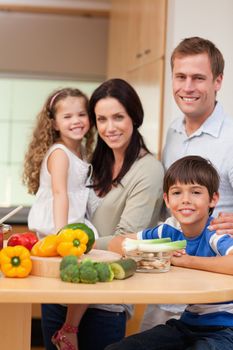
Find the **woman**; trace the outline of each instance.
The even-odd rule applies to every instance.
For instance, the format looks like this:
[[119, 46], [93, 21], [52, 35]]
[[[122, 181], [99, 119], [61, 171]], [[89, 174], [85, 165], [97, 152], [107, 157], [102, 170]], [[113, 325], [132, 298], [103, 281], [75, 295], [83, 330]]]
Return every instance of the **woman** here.
[[[126, 81], [119, 79], [111, 79], [100, 85], [91, 96], [89, 104], [89, 114], [98, 131], [97, 144], [93, 156], [93, 186], [100, 199], [100, 203], [91, 221], [97, 229], [100, 237], [96, 242], [96, 249], [107, 249], [113, 236], [126, 232], [136, 232], [146, 227], [156, 225], [161, 207], [162, 201], [162, 190], [163, 170], [162, 166], [148, 150], [138, 129], [143, 123], [143, 109], [139, 98], [136, 92]], [[93, 305], [89, 306], [80, 323], [78, 333], [79, 350], [102, 350], [108, 345], [124, 337], [127, 318], [131, 316], [133, 307], [129, 305]], [[42, 315], [43, 327], [47, 350], [56, 349], [51, 345], [47, 345], [48, 341], [56, 330], [60, 328], [65, 319], [66, 307], [59, 305], [44, 305]]]

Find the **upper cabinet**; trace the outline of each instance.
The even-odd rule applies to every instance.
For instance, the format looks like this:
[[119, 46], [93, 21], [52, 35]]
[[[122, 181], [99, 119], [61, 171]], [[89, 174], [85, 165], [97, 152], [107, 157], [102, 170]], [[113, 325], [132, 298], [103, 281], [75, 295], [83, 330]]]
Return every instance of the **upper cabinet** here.
[[162, 145], [163, 107], [164, 73], [166, 21], [166, 0], [112, 0], [111, 5], [108, 60], [108, 78], [122, 78], [131, 83], [138, 93], [143, 105], [145, 114], [143, 125], [140, 130], [150, 150], [155, 153], [160, 157]]
[[111, 8], [109, 29], [108, 52], [108, 57], [107, 74], [109, 78], [120, 78], [127, 79], [127, 69], [128, 55], [127, 57], [128, 49], [128, 38], [127, 40], [128, 32], [129, 3], [129, 0], [111, 0]]
[[128, 25], [128, 69], [130, 70], [163, 57], [164, 53], [166, 17], [166, 0], [129, 0]]

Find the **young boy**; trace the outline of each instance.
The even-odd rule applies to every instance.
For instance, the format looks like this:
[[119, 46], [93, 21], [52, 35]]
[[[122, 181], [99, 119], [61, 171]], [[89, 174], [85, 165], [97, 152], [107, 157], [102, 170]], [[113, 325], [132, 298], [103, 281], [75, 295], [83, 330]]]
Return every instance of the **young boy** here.
[[[233, 237], [228, 235], [218, 235], [214, 232], [207, 229], [211, 220], [210, 216], [218, 200], [219, 175], [210, 162], [198, 156], [187, 156], [173, 163], [167, 171], [164, 178], [164, 200], [173, 217], [163, 224], [153, 229], [147, 229], [137, 234], [138, 238], [146, 239], [168, 237], [174, 240], [187, 239], [186, 253], [176, 253], [172, 258], [172, 265], [233, 275]], [[106, 350], [178, 350], [189, 349], [198, 350], [217, 349], [225, 350], [233, 349], [233, 301], [224, 303], [188, 305], [179, 320], [171, 319], [164, 325], [159, 325], [147, 331], [128, 337], [121, 341], [107, 347]], [[174, 217], [178, 221], [180, 228], [174, 225]]]

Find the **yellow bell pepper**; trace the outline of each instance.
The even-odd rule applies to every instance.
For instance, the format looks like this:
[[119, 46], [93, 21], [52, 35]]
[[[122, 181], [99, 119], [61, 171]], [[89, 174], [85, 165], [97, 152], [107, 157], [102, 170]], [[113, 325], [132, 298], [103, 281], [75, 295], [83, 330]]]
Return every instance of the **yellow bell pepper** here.
[[57, 249], [57, 237], [59, 236], [51, 234], [38, 241], [32, 248], [31, 253], [34, 256], [45, 257], [49, 257], [58, 256]]
[[0, 252], [0, 260], [1, 270], [5, 276], [10, 277], [24, 277], [28, 276], [31, 271], [32, 267], [32, 263], [29, 250], [22, 246], [18, 245], [16, 246], [11, 246], [3, 248]]
[[88, 240], [88, 236], [83, 230], [79, 229], [64, 229], [57, 235], [58, 241], [57, 251], [61, 256], [74, 255], [78, 257], [82, 255], [86, 251], [87, 247]]

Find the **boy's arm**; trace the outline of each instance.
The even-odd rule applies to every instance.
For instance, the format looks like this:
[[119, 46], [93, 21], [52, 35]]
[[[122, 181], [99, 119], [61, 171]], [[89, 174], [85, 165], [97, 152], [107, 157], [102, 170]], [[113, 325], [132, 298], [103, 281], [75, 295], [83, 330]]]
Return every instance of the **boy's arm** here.
[[203, 270], [213, 272], [226, 274], [233, 275], [233, 251], [231, 251], [228, 255], [224, 256], [206, 257], [192, 256], [187, 254], [178, 256], [172, 256], [171, 261], [172, 265], [182, 267]]

